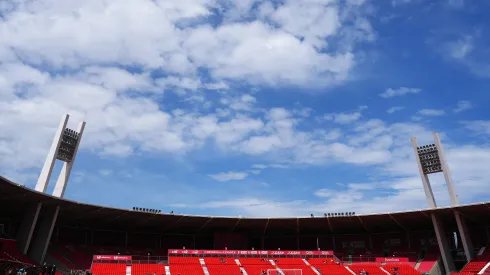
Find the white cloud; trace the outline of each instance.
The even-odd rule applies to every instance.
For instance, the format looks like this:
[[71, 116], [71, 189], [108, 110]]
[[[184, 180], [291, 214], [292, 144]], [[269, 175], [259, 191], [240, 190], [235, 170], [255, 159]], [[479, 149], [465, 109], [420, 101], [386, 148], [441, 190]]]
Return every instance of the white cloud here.
[[394, 106], [396, 107], [392, 107], [387, 110], [387, 113], [391, 114], [405, 109], [405, 107], [399, 106]]
[[221, 104], [228, 106], [232, 109], [238, 111], [250, 111], [252, 110], [252, 106], [256, 103], [256, 98], [249, 94], [244, 94], [238, 97], [224, 98], [221, 99]]
[[[239, 197], [221, 201], [214, 201], [192, 206], [199, 208], [212, 208], [229, 207], [240, 213], [244, 213], [248, 216], [258, 216], [262, 217], [271, 216], [277, 217], [306, 216], [312, 213], [320, 215], [327, 210], [333, 212], [352, 211], [358, 213], [377, 213], [419, 209], [423, 209], [427, 207], [425, 196], [414, 158], [413, 148], [409, 145], [399, 148], [404, 152], [390, 162], [385, 164], [380, 171], [382, 176], [384, 171], [394, 178], [386, 181], [378, 181], [343, 184], [338, 185], [342, 187], [333, 189], [328, 188], [318, 189], [312, 194], [321, 200], [319, 201], [289, 201], [271, 198], [264, 199]], [[490, 195], [490, 190], [486, 189], [487, 179], [490, 175], [486, 165], [490, 160], [490, 148], [485, 148], [470, 146], [455, 147], [448, 145], [446, 151], [448, 160], [453, 176], [456, 190], [462, 203], [467, 202], [473, 198]], [[430, 175], [433, 191], [439, 206], [449, 206], [449, 198], [442, 174]], [[425, 133], [421, 138], [425, 140]], [[264, 212], [259, 210], [264, 208]]]
[[334, 121], [335, 123], [342, 124], [349, 124], [356, 121], [360, 119], [362, 115], [361, 114], [360, 112], [356, 112], [352, 113], [344, 113], [328, 114], [324, 115], [324, 119]]
[[411, 0], [392, 0], [392, 2], [391, 2], [393, 7], [395, 7], [411, 3], [413, 1]]
[[474, 107], [470, 101], [459, 101], [456, 108], [453, 109], [454, 114], [455, 113], [459, 113], [470, 109]]
[[418, 115], [425, 116], [442, 116], [446, 113], [445, 112], [444, 110], [432, 109], [422, 109], [417, 112]]
[[460, 9], [464, 7], [465, 5], [465, 0], [448, 0], [448, 4], [451, 8]]
[[[490, 77], [490, 64], [485, 44], [488, 44], [488, 36], [484, 35], [480, 30], [464, 31], [457, 28], [454, 30], [439, 32], [436, 32], [430, 40], [435, 51], [439, 54], [447, 61], [457, 64], [466, 69], [471, 73], [477, 76], [486, 78]], [[472, 26], [470, 29], [474, 29]]]
[[[360, 40], [352, 41], [348, 51], [326, 46], [326, 39], [341, 36], [345, 28], [365, 32], [370, 29], [369, 22], [364, 20], [364, 26], [353, 24], [361, 19], [361, 13], [357, 13], [355, 18], [339, 16], [340, 9], [358, 9], [358, 5], [341, 6], [335, 2], [289, 1], [268, 10], [264, 17], [248, 23], [227, 21], [215, 28], [206, 23], [206, 17], [220, 10], [218, 3], [208, 0], [189, 0], [170, 4], [164, 1], [145, 1], [127, 0], [104, 4], [94, 0], [81, 2], [68, 0], [61, 7], [55, 0], [42, 0], [35, 3], [26, 3], [6, 12], [5, 20], [1, 22], [2, 37], [10, 37], [1, 41], [0, 50], [3, 60], [15, 59], [16, 55], [31, 64], [44, 64], [57, 68], [79, 68], [85, 65], [115, 64], [140, 67], [146, 70], [160, 69], [170, 74], [192, 75], [202, 68], [208, 69], [213, 77], [279, 84], [283, 83], [326, 85], [334, 84], [347, 80], [350, 72], [356, 63], [355, 44]], [[241, 6], [241, 1], [222, 9], [225, 14], [213, 14], [226, 18], [235, 11], [248, 12], [252, 6]], [[226, 87], [225, 83], [217, 81], [214, 85], [203, 84], [207, 87]], [[279, 27], [274, 29], [260, 19], [270, 20]], [[183, 86], [197, 87], [193, 83], [186, 80]], [[128, 19], [133, 23], [129, 26], [120, 28]]]
[[416, 88], [401, 87], [397, 89], [390, 88], [388, 89], [384, 92], [378, 95], [381, 97], [384, 98], [392, 98], [397, 96], [401, 96], [409, 94], [416, 94], [422, 91], [420, 90], [422, 89]]
[[[67, 112], [72, 115], [71, 128], [84, 117], [88, 121], [79, 156], [90, 158], [99, 156], [115, 158], [150, 156], [170, 156], [177, 159], [200, 150], [221, 156], [246, 157], [258, 164], [242, 171], [230, 171], [207, 176], [219, 181], [240, 181], [261, 173], [262, 169], [317, 166], [334, 164], [373, 169], [393, 181], [376, 181], [376, 188], [386, 189], [389, 195], [368, 194], [373, 185], [368, 183], [345, 183], [341, 190], [325, 189], [315, 192], [322, 202], [271, 198], [264, 199], [246, 193], [228, 200], [198, 203], [198, 207], [206, 209], [228, 207], [251, 216], [289, 216], [322, 211], [326, 209], [362, 212], [380, 211], [391, 205], [398, 209], [423, 206], [423, 197], [413, 162], [409, 138], [413, 135], [423, 138], [431, 134], [422, 124], [410, 123], [389, 124], [377, 119], [364, 120], [363, 105], [354, 111], [329, 114], [324, 117], [340, 125], [325, 129], [325, 125], [313, 126], [307, 119], [312, 113], [311, 109], [297, 105], [289, 109], [264, 105], [254, 87], [290, 85], [294, 87], [320, 86], [326, 88], [349, 81], [352, 71], [361, 59], [356, 45], [375, 39], [375, 33], [362, 11], [362, 1], [353, 0], [344, 5], [337, 1], [286, 1], [280, 4], [264, 1], [237, 1], [223, 9], [219, 2], [208, 0], [188, 0], [175, 2], [126, 0], [107, 3], [93, 0], [73, 1], [38, 0], [25, 3], [12, 9], [2, 10], [3, 17], [0, 26], [0, 44], [0, 170], [21, 179], [28, 178], [29, 170], [40, 169], [61, 114]], [[448, 155], [455, 164], [453, 177], [478, 191], [489, 174], [481, 167], [467, 165], [468, 153], [475, 153], [481, 163], [487, 163], [488, 149], [456, 145], [448, 147]], [[386, 98], [418, 93], [420, 89], [403, 87], [388, 90], [379, 96]], [[466, 122], [465, 127], [487, 134], [486, 121]], [[111, 177], [125, 172], [107, 168], [94, 173]], [[470, 47], [453, 53], [453, 57], [466, 58], [474, 52]], [[207, 20], [209, 15], [222, 17], [222, 24], [213, 27]], [[258, 5], [258, 18], [250, 17], [250, 10]], [[468, 200], [477, 195], [470, 192], [464, 199]], [[478, 172], [481, 177], [467, 176]], [[265, 187], [269, 183], [257, 181]]]
[[339, 129], [333, 129], [329, 131], [325, 134], [325, 140], [331, 141], [339, 139], [342, 135], [342, 131]]
[[248, 175], [247, 173], [243, 172], [238, 172], [230, 171], [228, 172], [224, 172], [216, 174], [209, 175], [209, 177], [213, 178], [215, 180], [222, 182], [233, 181], [237, 181], [244, 180]]
[[467, 36], [455, 41], [451, 42], [447, 44], [447, 46], [449, 53], [451, 57], [458, 60], [462, 60], [466, 58], [472, 52], [474, 47], [473, 44], [472, 38], [471, 36]]
[[252, 165], [252, 168], [257, 169], [275, 168], [280, 169], [284, 169], [289, 168], [289, 166], [284, 164], [279, 164], [275, 163], [277, 164], [256, 164]]
[[466, 128], [478, 134], [490, 135], [490, 121], [480, 120], [476, 121], [464, 121], [463, 123]]

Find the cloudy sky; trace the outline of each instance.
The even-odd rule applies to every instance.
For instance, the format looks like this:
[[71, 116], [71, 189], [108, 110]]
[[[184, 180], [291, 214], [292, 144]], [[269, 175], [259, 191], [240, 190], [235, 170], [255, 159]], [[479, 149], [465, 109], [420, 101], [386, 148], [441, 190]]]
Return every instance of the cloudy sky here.
[[[490, 5], [485, 1], [443, 0], [404, 0], [382, 1], [346, 0], [182, 0], [178, 1], [158, 0], [63, 0], [8, 0], [0, 3], [0, 174], [29, 187], [34, 186], [62, 114], [70, 113], [69, 127], [74, 129], [83, 118], [88, 122], [66, 195], [71, 200], [125, 208], [136, 206], [192, 214], [243, 216], [294, 216], [351, 211], [366, 213], [427, 208], [410, 141], [416, 135], [422, 145], [431, 142], [432, 132], [440, 132], [461, 203], [489, 201], [490, 155], [490, 94], [490, 25], [485, 17]], [[441, 175], [432, 175], [433, 189], [440, 206], [448, 205], [449, 197]]]

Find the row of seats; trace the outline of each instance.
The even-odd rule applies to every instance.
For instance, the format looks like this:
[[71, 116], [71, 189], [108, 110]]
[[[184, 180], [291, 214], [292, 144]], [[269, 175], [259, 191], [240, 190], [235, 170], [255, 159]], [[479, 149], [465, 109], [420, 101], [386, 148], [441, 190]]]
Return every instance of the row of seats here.
[[418, 268], [418, 272], [419, 271], [422, 273], [430, 272], [436, 263], [439, 257], [439, 255], [435, 254], [429, 254], [425, 256], [421, 262]]
[[204, 275], [204, 272], [202, 268], [198, 257], [170, 257], [169, 259], [170, 273], [176, 275]]
[[93, 263], [92, 268], [91, 270], [94, 275], [125, 275], [126, 273], [126, 264], [103, 263]]
[[132, 265], [131, 275], [145, 275], [149, 274], [151, 275], [155, 274], [160, 275], [165, 274], [165, 266], [161, 264], [134, 264], [136, 265]]
[[388, 271], [389, 273], [393, 274], [395, 267], [400, 275], [420, 275], [421, 273], [420, 271], [415, 269], [411, 264], [405, 264], [391, 263], [387, 263], [384, 267], [384, 269]]
[[0, 239], [0, 245], [1, 249], [0, 250], [3, 257], [4, 258], [12, 261], [16, 261], [31, 264], [36, 264], [32, 260], [23, 254], [18, 251], [16, 241], [14, 240], [4, 239]]
[[490, 261], [490, 251], [475, 257], [475, 259], [466, 264], [466, 266], [458, 273], [454, 273], [455, 275], [459, 275], [476, 274], [482, 270]]
[[[337, 275], [353, 275], [352, 272], [359, 275], [362, 270], [367, 272], [371, 275], [386, 275], [386, 271], [392, 274], [396, 267], [399, 275], [420, 275], [421, 273], [408, 264], [387, 264], [383, 266], [385, 270], [384, 272], [379, 264], [372, 263], [354, 264], [349, 266], [350, 270], [341, 264], [334, 264], [328, 259], [308, 259], [308, 266], [303, 259], [297, 258], [281, 258], [275, 264], [287, 275], [316, 275], [320, 274]], [[210, 275], [241, 275], [240, 268], [234, 258], [204, 258], [204, 265], [195, 257], [170, 257], [170, 269], [171, 275], [204, 275], [203, 266], [206, 267]], [[242, 258], [238, 260], [240, 264], [245, 270], [248, 275], [262, 275], [264, 272], [270, 274], [269, 270], [275, 270], [275, 267], [269, 260], [256, 258]], [[92, 267], [92, 272], [96, 275], [124, 275], [126, 271], [126, 264], [114, 264], [94, 263]], [[132, 275], [140, 275], [155, 274], [160, 275], [165, 274], [165, 265], [161, 264], [132, 264]]]
[[240, 269], [239, 267], [233, 258], [205, 258], [205, 263], [209, 273], [215, 275], [240, 275]]
[[350, 266], [350, 269], [357, 274], [360, 274], [362, 270], [363, 271], [367, 272], [370, 275], [388, 275], [380, 268], [382, 267], [378, 264], [372, 263], [362, 263], [360, 264], [354, 264]]

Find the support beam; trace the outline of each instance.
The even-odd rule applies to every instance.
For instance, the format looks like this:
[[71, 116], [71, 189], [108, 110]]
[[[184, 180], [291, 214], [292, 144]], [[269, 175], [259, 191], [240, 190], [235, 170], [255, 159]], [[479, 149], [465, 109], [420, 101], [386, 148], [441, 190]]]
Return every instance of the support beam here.
[[57, 205], [44, 205], [41, 209], [41, 213], [39, 221], [37, 226], [37, 230], [35, 235], [31, 246], [28, 251], [28, 256], [32, 259], [39, 264], [43, 262], [45, 258], [46, 252], [50, 241], [54, 226], [56, 222], [58, 215], [60, 207]]
[[438, 133], [433, 133], [434, 140], [436, 145], [442, 170], [445, 180], [449, 193], [452, 206], [456, 206], [460, 204], [459, 199], [454, 188], [453, 181], [451, 175], [450, 170], [445, 157], [441, 141], [440, 140]]
[[435, 212], [431, 213], [431, 217], [436, 235], [440, 252], [442, 257], [443, 262], [445, 269], [445, 274], [450, 275], [451, 273], [456, 271], [453, 259], [450, 250], [447, 238], [445, 234], [444, 228], [438, 216], [437, 216]]
[[461, 241], [463, 246], [464, 251], [467, 261], [468, 262], [472, 260], [474, 256], [474, 249], [470, 235], [466, 222], [466, 218], [458, 211], [454, 209], [454, 213], [456, 220]]
[[69, 119], [69, 115], [65, 114], [62, 118], [57, 130], [53, 141], [47, 156], [36, 185], [35, 190], [39, 192], [45, 193], [49, 183], [52, 172], [58, 153], [59, 146], [61, 142], [61, 138], [66, 127], [67, 123]]
[[17, 234], [17, 247], [20, 252], [24, 254], [27, 254], [34, 231], [39, 215], [43, 203], [38, 202], [33, 204], [28, 207], [27, 211], [25, 211], [23, 219]]
[[64, 162], [61, 172], [58, 178], [53, 192], [53, 196], [61, 198], [63, 199], [66, 188], [72, 169], [73, 165], [75, 161], [79, 146], [81, 141], [85, 126], [86, 123], [83, 120], [79, 125], [77, 129], [78, 134], [79, 133], [76, 145], [74, 151], [72, 159], [70, 162]]

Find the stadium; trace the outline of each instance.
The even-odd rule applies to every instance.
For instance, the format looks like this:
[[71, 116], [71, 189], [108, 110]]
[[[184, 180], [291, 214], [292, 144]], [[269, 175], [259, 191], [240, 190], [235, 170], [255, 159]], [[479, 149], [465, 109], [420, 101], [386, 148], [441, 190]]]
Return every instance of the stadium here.
[[[437, 133], [434, 134], [434, 144], [418, 146], [416, 139], [412, 139], [423, 184], [430, 209], [379, 214], [359, 215], [352, 212], [342, 213], [327, 213], [320, 217], [268, 218], [249, 218], [181, 215], [148, 209], [118, 209], [75, 202], [63, 197], [85, 125], [83, 121], [76, 131], [66, 127], [69, 116], [65, 115], [61, 122], [35, 189], [30, 189], [0, 177], [0, 251], [1, 269], [8, 274], [21, 267], [32, 272], [46, 273], [47, 264], [55, 274], [77, 274], [89, 272], [98, 275], [143, 275], [147, 274], [170, 275], [346, 275], [486, 274], [490, 273], [490, 202], [464, 205], [460, 205], [452, 187], [451, 177]], [[444, 173], [453, 205], [449, 207], [436, 207], [427, 174]], [[64, 162], [64, 166], [57, 180], [53, 195], [45, 194], [55, 160]]]

